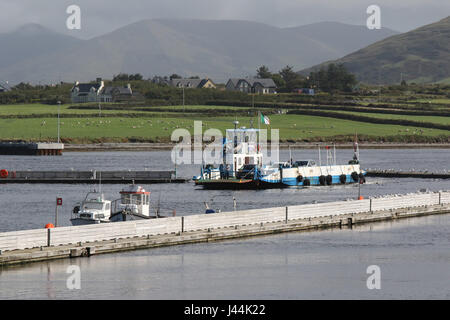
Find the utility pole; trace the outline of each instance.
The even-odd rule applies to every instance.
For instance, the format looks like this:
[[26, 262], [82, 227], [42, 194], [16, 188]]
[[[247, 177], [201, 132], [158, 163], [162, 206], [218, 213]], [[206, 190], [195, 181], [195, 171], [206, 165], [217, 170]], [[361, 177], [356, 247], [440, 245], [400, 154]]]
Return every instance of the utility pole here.
[[185, 97], [184, 86], [182, 86], [182, 97], [183, 103], [182, 101], [183, 105], [183, 112], [185, 112]]
[[57, 126], [57, 142], [60, 143], [60, 111], [61, 101], [56, 102], [58, 103], [58, 109]]

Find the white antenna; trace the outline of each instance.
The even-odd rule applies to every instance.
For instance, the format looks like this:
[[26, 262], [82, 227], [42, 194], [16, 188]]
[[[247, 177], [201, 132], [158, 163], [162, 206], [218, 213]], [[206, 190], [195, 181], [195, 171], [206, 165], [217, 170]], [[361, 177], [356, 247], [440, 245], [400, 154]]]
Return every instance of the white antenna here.
[[293, 162], [292, 160], [292, 157], [291, 148], [289, 144], [289, 162], [291, 166]]
[[336, 165], [336, 147], [335, 143], [333, 143], [334, 155], [334, 165]]
[[101, 171], [99, 171], [99, 192], [101, 195]]
[[320, 145], [318, 145], [319, 159], [319, 166], [321, 166], [321, 158]]

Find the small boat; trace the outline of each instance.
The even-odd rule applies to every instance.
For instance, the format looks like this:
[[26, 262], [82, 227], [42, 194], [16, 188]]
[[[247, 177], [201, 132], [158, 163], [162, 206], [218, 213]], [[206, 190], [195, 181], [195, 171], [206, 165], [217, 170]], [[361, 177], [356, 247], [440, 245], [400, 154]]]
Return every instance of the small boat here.
[[104, 195], [98, 192], [89, 192], [81, 204], [74, 207], [70, 221], [74, 225], [80, 225], [106, 223], [113, 222], [139, 220], [166, 217], [159, 214], [159, 208], [157, 208], [155, 215], [150, 216], [150, 192], [139, 186], [133, 184], [126, 187], [120, 191], [121, 198], [113, 201], [105, 200]]
[[110, 220], [111, 222], [124, 221], [137, 220], [148, 219], [152, 218], [150, 215], [150, 192], [145, 190], [143, 187], [135, 185], [130, 185], [120, 191], [121, 198], [113, 202], [113, 212], [111, 215]]
[[95, 224], [106, 223], [110, 222], [111, 210], [111, 201], [105, 199], [103, 194], [98, 192], [88, 192], [85, 198], [81, 203], [81, 204], [74, 207], [70, 221], [74, 226], [78, 225]]

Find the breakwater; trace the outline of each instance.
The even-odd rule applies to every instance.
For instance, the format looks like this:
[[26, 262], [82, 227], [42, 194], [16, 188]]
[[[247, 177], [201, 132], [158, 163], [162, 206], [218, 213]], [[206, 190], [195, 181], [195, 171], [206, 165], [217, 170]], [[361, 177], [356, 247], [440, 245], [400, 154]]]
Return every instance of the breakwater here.
[[445, 192], [421, 193], [387, 196], [377, 198], [282, 207], [194, 215], [138, 221], [122, 222], [73, 227], [61, 227], [50, 229], [35, 229], [0, 233], [0, 265], [7, 265], [37, 261], [84, 256], [90, 256], [95, 254], [198, 242], [205, 242], [285, 232], [318, 229], [334, 227], [350, 227], [356, 224], [426, 215], [450, 213], [450, 190]]

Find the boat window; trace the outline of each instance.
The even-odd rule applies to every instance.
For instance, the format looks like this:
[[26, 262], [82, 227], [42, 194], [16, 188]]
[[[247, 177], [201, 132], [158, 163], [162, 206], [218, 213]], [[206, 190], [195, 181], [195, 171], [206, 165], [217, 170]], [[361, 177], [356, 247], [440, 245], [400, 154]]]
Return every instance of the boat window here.
[[133, 204], [137, 204], [138, 205], [142, 204], [142, 195], [135, 195], [132, 197], [133, 203]]
[[85, 203], [83, 207], [84, 210], [102, 210], [103, 208], [103, 203], [101, 202], [87, 202], [89, 203]]
[[121, 203], [124, 204], [129, 204], [131, 203], [130, 199], [131, 201], [131, 196], [128, 194], [122, 194], [121, 197]]
[[308, 165], [308, 161], [295, 161], [293, 166], [296, 167], [306, 166]]

